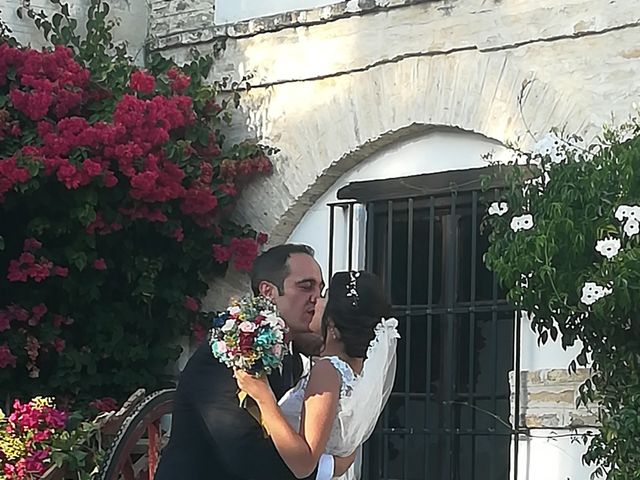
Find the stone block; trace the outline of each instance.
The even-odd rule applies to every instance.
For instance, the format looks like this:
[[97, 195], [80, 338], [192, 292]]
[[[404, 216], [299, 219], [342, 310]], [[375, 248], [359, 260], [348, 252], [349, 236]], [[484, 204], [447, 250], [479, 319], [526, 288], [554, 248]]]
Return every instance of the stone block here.
[[538, 428], [559, 427], [561, 423], [559, 415], [554, 413], [545, 413], [543, 414], [529, 414], [525, 416], [525, 423], [526, 427], [531, 428]]

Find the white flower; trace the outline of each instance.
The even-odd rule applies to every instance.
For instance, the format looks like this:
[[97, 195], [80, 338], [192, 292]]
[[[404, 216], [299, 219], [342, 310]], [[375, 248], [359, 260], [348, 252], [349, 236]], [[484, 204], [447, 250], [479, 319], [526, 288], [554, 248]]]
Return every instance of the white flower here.
[[271, 349], [271, 353], [277, 357], [281, 357], [283, 352], [282, 349], [282, 345], [277, 343], [273, 345]]
[[598, 285], [594, 282], [585, 282], [582, 291], [581, 302], [587, 305], [591, 305], [600, 299], [610, 294], [614, 291], [610, 288]]
[[629, 219], [631, 219], [640, 222], [640, 206], [631, 206], [628, 213]]
[[634, 236], [640, 232], [640, 222], [636, 220], [632, 219], [628, 219], [623, 228], [626, 235], [630, 237]]
[[603, 240], [597, 241], [595, 249], [602, 255], [609, 259], [615, 257], [618, 253], [621, 247], [621, 243], [619, 239], [608, 237]]
[[508, 206], [506, 202], [493, 202], [490, 206], [488, 210], [488, 214], [491, 215], [496, 215], [501, 216], [508, 211]]
[[534, 226], [533, 217], [531, 214], [524, 214], [524, 215], [513, 217], [510, 224], [510, 228], [515, 232], [523, 230], [529, 230]]
[[529, 281], [533, 276], [533, 272], [531, 272], [527, 274], [521, 274], [521, 278], [519, 284], [520, 287], [525, 289], [529, 287]]
[[593, 293], [598, 289], [598, 285], [594, 282], [585, 282], [582, 291], [584, 295], [585, 292], [589, 293]]
[[234, 329], [235, 327], [235, 320], [233, 319], [228, 319], [225, 323], [221, 328], [222, 331], [230, 331]]
[[545, 171], [542, 175], [535, 177], [525, 181], [526, 186], [527, 185], [531, 185], [539, 187], [540, 189], [544, 189], [549, 182], [550, 181], [550, 177], [549, 173]]
[[227, 347], [225, 342], [220, 340], [215, 342], [214, 343], [212, 347], [214, 351], [220, 354], [222, 354], [226, 352], [227, 351]]
[[549, 173], [545, 171], [540, 176], [530, 178], [524, 181], [522, 189], [523, 196], [528, 196], [531, 190], [540, 191], [544, 191], [546, 187], [550, 181], [550, 177]]
[[257, 325], [252, 322], [246, 321], [244, 321], [239, 324], [239, 330], [243, 332], [247, 333], [255, 331]]
[[632, 123], [625, 123], [619, 127], [617, 131], [615, 132], [617, 137], [616, 140], [621, 143], [623, 143], [633, 139], [637, 136], [636, 130], [636, 126]]
[[614, 214], [616, 219], [621, 222], [625, 221], [623, 229], [627, 236], [632, 237], [640, 232], [640, 206], [636, 205], [619, 205]]
[[383, 326], [389, 329], [397, 329], [398, 325], [398, 321], [397, 319], [392, 317], [393, 318], [382, 318], [381, 322]]
[[241, 308], [238, 306], [232, 306], [227, 309], [229, 314], [233, 316], [234, 316], [241, 312]]
[[632, 219], [640, 222], [640, 206], [624, 205], [619, 205], [615, 212], [615, 216], [617, 220], [622, 222], [627, 219]]
[[562, 140], [553, 133], [549, 132], [536, 143], [532, 153], [543, 156], [548, 155], [553, 160], [557, 161], [561, 159], [563, 154], [562, 151]]
[[629, 213], [631, 207], [627, 205], [621, 205], [619, 206], [618, 206], [615, 212], [615, 217], [618, 221], [622, 221], [627, 218], [629, 217]]
[[280, 327], [284, 326], [284, 323], [280, 317], [273, 313], [269, 313], [265, 318], [264, 322], [268, 324], [269, 326], [274, 327]]
[[599, 298], [598, 299], [595, 295], [588, 293], [586, 293], [583, 291], [581, 299], [581, 302], [587, 305], [591, 305], [596, 302]]

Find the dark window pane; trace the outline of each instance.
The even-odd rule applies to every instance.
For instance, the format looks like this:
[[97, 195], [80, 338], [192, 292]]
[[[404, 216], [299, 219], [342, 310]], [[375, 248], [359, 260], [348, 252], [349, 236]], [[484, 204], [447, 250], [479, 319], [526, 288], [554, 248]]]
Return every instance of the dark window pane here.
[[[387, 206], [379, 206], [374, 211], [373, 248], [372, 271], [388, 282], [392, 303], [396, 305], [406, 305], [407, 299], [408, 225], [407, 203], [397, 204], [405, 208], [394, 209], [392, 215], [393, 228], [391, 239], [388, 233], [388, 213]], [[412, 238], [412, 267], [410, 305], [426, 305], [430, 288], [433, 303], [437, 304], [441, 302], [442, 257], [442, 218], [436, 214], [431, 222], [428, 208], [416, 208], [414, 212]], [[389, 275], [387, 262], [389, 245], [391, 243], [392, 269]], [[430, 276], [429, 263], [430, 248], [432, 251], [432, 270]], [[430, 231], [433, 224], [433, 235]], [[433, 282], [428, 282], [431, 276]]]
[[417, 198], [411, 203], [405, 200], [384, 201], [369, 205], [368, 267], [384, 279], [398, 320], [402, 339], [399, 343], [396, 383], [381, 426], [368, 445], [365, 479], [499, 480], [508, 480], [511, 443], [509, 373], [513, 366], [514, 330], [514, 314], [505, 305], [502, 292], [495, 286], [493, 276], [484, 266], [482, 258], [488, 246], [487, 233], [481, 231], [480, 222], [487, 208], [479, 202], [474, 208], [473, 203], [481, 194], [466, 193], [455, 196]]

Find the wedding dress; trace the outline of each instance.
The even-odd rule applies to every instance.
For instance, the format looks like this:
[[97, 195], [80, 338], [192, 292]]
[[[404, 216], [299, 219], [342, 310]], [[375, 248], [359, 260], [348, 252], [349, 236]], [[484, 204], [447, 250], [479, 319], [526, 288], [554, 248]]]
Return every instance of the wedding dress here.
[[[340, 375], [341, 381], [339, 400], [329, 439], [324, 452], [336, 456], [348, 456], [358, 449], [355, 462], [345, 474], [337, 478], [341, 480], [359, 480], [361, 473], [361, 446], [369, 438], [388, 399], [394, 384], [396, 365], [396, 346], [399, 335], [397, 331], [397, 319], [383, 319], [376, 327], [375, 336], [368, 348], [361, 375], [356, 375], [348, 364], [336, 356], [319, 357], [316, 361], [329, 361]], [[305, 392], [309, 377], [305, 376], [281, 398], [279, 404], [285, 418], [299, 432]]]

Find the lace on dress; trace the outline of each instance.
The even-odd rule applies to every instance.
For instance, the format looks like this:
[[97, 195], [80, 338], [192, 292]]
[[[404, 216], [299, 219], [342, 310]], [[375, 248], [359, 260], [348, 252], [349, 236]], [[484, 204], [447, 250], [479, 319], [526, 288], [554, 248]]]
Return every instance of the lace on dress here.
[[[337, 450], [343, 452], [342, 444], [343, 428], [342, 422], [338, 420], [341, 409], [341, 402], [344, 398], [348, 398], [353, 390], [353, 386], [358, 377], [353, 371], [349, 365], [337, 356], [317, 357], [316, 362], [324, 360], [330, 361], [332, 365], [339, 374], [341, 380], [340, 391], [340, 400], [337, 406], [337, 413], [326, 449], [327, 453], [333, 453]], [[309, 381], [309, 375], [300, 379], [297, 385], [287, 392], [284, 395], [279, 402], [280, 407], [283, 414], [289, 423], [298, 431], [300, 430], [301, 411], [303, 407], [306, 387]]]
[[350, 395], [353, 390], [353, 385], [357, 377], [357, 376], [350, 366], [343, 360], [336, 356], [329, 356], [325, 357], [321, 357], [317, 360], [328, 360], [339, 373], [341, 378], [340, 397], [341, 399]]

